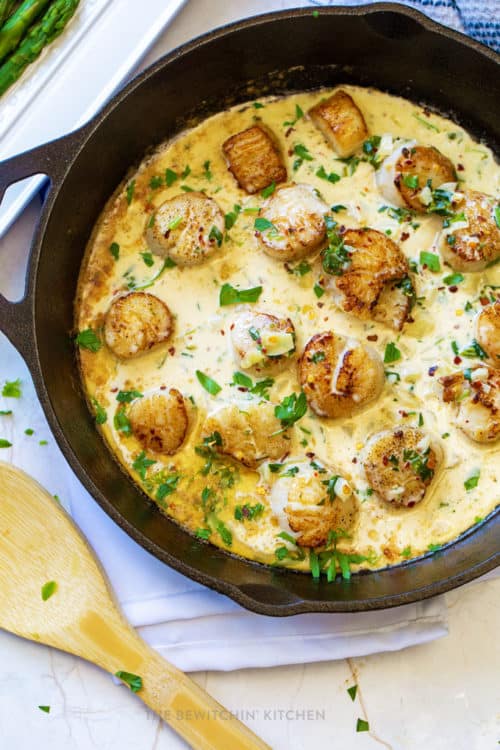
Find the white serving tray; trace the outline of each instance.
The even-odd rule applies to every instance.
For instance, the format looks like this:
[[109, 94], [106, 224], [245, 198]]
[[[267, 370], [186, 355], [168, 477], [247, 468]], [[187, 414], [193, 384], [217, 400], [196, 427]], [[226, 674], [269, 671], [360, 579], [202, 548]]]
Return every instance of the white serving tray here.
[[[186, 0], [85, 0], [81, 1], [76, 13], [65, 31], [25, 72], [19, 81], [0, 98], [0, 161], [65, 134], [84, 124], [97, 112], [136, 68], [140, 60]], [[0, 237], [4, 234], [46, 179], [41, 175], [20, 182], [9, 188], [0, 207]]]

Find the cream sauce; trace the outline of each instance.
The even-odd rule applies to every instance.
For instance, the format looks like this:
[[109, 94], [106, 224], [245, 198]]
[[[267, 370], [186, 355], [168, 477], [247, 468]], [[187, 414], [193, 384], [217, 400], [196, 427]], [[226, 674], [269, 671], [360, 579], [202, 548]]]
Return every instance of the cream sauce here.
[[[81, 272], [76, 322], [78, 329], [98, 329], [114, 295], [126, 291], [128, 282], [147, 283], [161, 270], [163, 260], [155, 256], [153, 267], [148, 267], [139, 253], [148, 251], [143, 234], [151, 213], [166, 199], [179, 194], [183, 185], [213, 196], [225, 214], [243, 207], [220, 250], [200, 267], [166, 269], [148, 290], [166, 302], [176, 318], [174, 337], [158, 349], [130, 361], [118, 361], [104, 345], [97, 353], [81, 350], [82, 376], [87, 394], [108, 412], [101, 429], [112, 451], [150, 497], [155, 498], [160, 474], [181, 473], [176, 490], [159, 503], [161, 509], [193, 532], [211, 525], [210, 542], [264, 562], [276, 562], [273, 551], [284, 543], [276, 536], [281, 529], [271, 509], [268, 484], [257, 473], [226, 461], [236, 472], [237, 480], [232, 488], [220, 488], [221, 475], [199, 474], [206, 461], [195, 453], [204, 414], [220, 403], [244, 396], [230, 385], [236, 367], [228, 330], [236, 313], [248, 307], [293, 319], [299, 354], [312, 334], [328, 330], [365, 341], [368, 336], [382, 357], [387, 343], [395, 342], [403, 357], [386, 368], [400, 376], [388, 376], [382, 396], [354, 418], [325, 420], [310, 412], [294, 427], [291, 454], [299, 461], [306, 451], [341, 473], [356, 490], [360, 506], [359, 519], [351, 537], [338, 546], [370, 558], [359, 566], [378, 568], [423, 554], [432, 546], [447, 543], [491, 512], [499, 502], [498, 444], [483, 446], [473, 442], [454, 426], [454, 408], [442, 402], [436, 378], [456, 370], [452, 341], [461, 349], [473, 340], [475, 314], [482, 308], [479, 298], [496, 292], [485, 287], [500, 284], [500, 265], [466, 276], [453, 293], [442, 281], [452, 270], [442, 265], [439, 273], [421, 270], [415, 276], [420, 303], [413, 310], [413, 320], [399, 335], [375, 321], [362, 321], [337, 309], [328, 291], [318, 300], [312, 288], [324, 275], [318, 255], [307, 259], [312, 269], [301, 277], [261, 251], [254, 229], [255, 210], [264, 199], [243, 193], [228, 170], [220, 148], [226, 138], [260, 120], [273, 130], [281, 145], [290, 179], [315, 186], [329, 206], [339, 204], [347, 207], [336, 215], [338, 222], [352, 228], [366, 226], [388, 233], [409, 259], [417, 261], [421, 250], [438, 253], [437, 238], [443, 222], [439, 217], [419, 215], [410, 223], [400, 223], [378, 191], [373, 166], [362, 161], [351, 175], [306, 115], [290, 126], [283, 123], [295, 120], [297, 104], [304, 112], [329, 92], [307, 92], [279, 99], [262, 100], [258, 109], [250, 103], [216, 115], [177, 137], [148, 158], [110, 200], [92, 237]], [[370, 134], [382, 135], [382, 147], [391, 150], [391, 138], [401, 137], [438, 148], [459, 167], [459, 175], [467, 187], [498, 196], [500, 171], [490, 150], [470, 137], [459, 125], [406, 101], [374, 90], [345, 86], [363, 112]], [[422, 503], [411, 509], [389, 507], [368, 491], [362, 468], [362, 449], [371, 434], [393, 426], [419, 423], [441, 441], [445, 459]], [[131, 466], [141, 449], [136, 440], [115, 430], [116, 391], [134, 388], [144, 393], [174, 386], [194, 401], [189, 438], [179, 453], [169, 458], [149, 454], [157, 463], [148, 468], [145, 483]], [[225, 281], [243, 289], [262, 285], [263, 293], [256, 305], [219, 307], [219, 290]], [[277, 404], [288, 393], [300, 391], [294, 359], [270, 388], [271, 400]], [[254, 520], [236, 521], [233, 509], [245, 503], [262, 503], [266, 509]], [[191, 171], [168, 187], [150, 188], [151, 178], [170, 169], [181, 175], [188, 165]], [[208, 526], [201, 498], [205, 485], [213, 488], [220, 500]], [[207, 394], [194, 375], [198, 368], [223, 387], [216, 397]], [[304, 144], [314, 159], [293, 170], [295, 144]], [[316, 175], [320, 166], [343, 177], [334, 184]], [[216, 528], [220, 520], [232, 534], [231, 547], [226, 544]], [[478, 486], [466, 492], [464, 481], [480, 469]], [[108, 249], [113, 241], [121, 248], [116, 262]], [[129, 204], [125, 191], [134, 179], [134, 191]], [[306, 561], [276, 563], [308, 568]], [[427, 372], [437, 366], [434, 378]], [[478, 360], [464, 360], [462, 367]]]

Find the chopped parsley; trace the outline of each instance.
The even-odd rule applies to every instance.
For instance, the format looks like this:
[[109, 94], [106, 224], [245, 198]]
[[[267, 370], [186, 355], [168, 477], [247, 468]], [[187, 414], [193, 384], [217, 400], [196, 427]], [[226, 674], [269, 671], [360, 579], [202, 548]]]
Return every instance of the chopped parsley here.
[[146, 472], [148, 468], [156, 463], [156, 461], [152, 459], [148, 459], [146, 455], [145, 451], [141, 451], [141, 453], [137, 456], [132, 465], [132, 467], [139, 475], [143, 482], [146, 478]]
[[280, 404], [275, 406], [274, 413], [279, 420], [284, 428], [290, 427], [304, 416], [307, 410], [307, 402], [305, 393], [303, 391], [298, 395], [293, 393], [285, 397]]
[[0, 416], [9, 416], [13, 414], [13, 411], [11, 410], [0, 410]]
[[121, 432], [126, 435], [132, 435], [132, 429], [131, 424], [127, 416], [123, 407], [118, 409], [114, 417], [114, 426], [117, 431]]
[[210, 232], [208, 237], [210, 241], [213, 240], [215, 241], [218, 247], [221, 247], [223, 239], [223, 236], [220, 230], [214, 224], [211, 228]]
[[405, 175], [403, 178], [403, 182], [405, 186], [411, 189], [416, 190], [419, 186], [419, 180], [418, 175]]
[[298, 104], [296, 104], [295, 111], [295, 119], [290, 121], [287, 121], [283, 122], [283, 126], [286, 127], [293, 127], [297, 122], [300, 119], [304, 116], [304, 112]]
[[316, 351], [311, 357], [311, 361], [315, 364], [319, 362], [324, 361], [326, 356], [324, 351]]
[[159, 175], [153, 175], [150, 180], [149, 185], [149, 187], [153, 190], [155, 190], [159, 188], [163, 185], [163, 178]]
[[430, 480], [434, 474], [434, 470], [429, 467], [428, 463], [430, 455], [430, 448], [427, 448], [422, 454], [412, 449], [405, 449], [403, 452], [403, 460], [411, 465], [416, 474], [424, 481]]
[[109, 247], [109, 250], [113, 258], [114, 258], [116, 262], [119, 258], [120, 249], [120, 245], [116, 242], [112, 242]]
[[238, 505], [235, 507], [234, 516], [235, 519], [242, 522], [246, 520], [252, 521], [256, 519], [261, 516], [265, 509], [265, 507], [262, 503], [258, 503], [253, 506], [247, 503], [243, 505]]
[[401, 552], [401, 556], [405, 558], [408, 558], [412, 555], [411, 546], [406, 546]]
[[92, 329], [88, 328], [78, 333], [75, 339], [75, 341], [79, 347], [90, 351], [95, 354], [101, 347], [102, 343], [97, 334]]
[[214, 380], [204, 373], [196, 369], [196, 376], [199, 382], [204, 389], [211, 395], [216, 396], [222, 389], [220, 385]]
[[213, 175], [210, 169], [210, 160], [206, 160], [203, 165], [204, 174], [204, 178], [208, 180], [208, 181], [212, 180]]
[[228, 212], [225, 216], [225, 228], [228, 232], [234, 225], [238, 217], [241, 212], [241, 206], [237, 204], [234, 204], [232, 212]]
[[328, 245], [322, 252], [322, 265], [326, 273], [333, 275], [341, 275], [346, 269], [350, 261], [349, 253], [340, 234], [336, 230], [337, 222], [331, 216], [325, 215], [325, 221], [328, 241]]
[[398, 348], [394, 342], [390, 342], [385, 346], [384, 359], [384, 363], [388, 364], [392, 363], [401, 359], [401, 352]]
[[151, 267], [154, 265], [154, 259], [152, 253], [149, 251], [144, 251], [140, 253], [140, 254], [146, 266]]
[[464, 482], [464, 486], [467, 492], [468, 492], [477, 487], [479, 482], [480, 474], [480, 470], [478, 469], [467, 479]]
[[358, 686], [357, 684], [356, 684], [346, 689], [353, 703], [355, 699], [357, 694]]
[[97, 400], [94, 397], [91, 399], [94, 410], [95, 416], [95, 420], [97, 424], [102, 424], [106, 423], [107, 419], [107, 413], [105, 409], [101, 406]]
[[3, 386], [2, 391], [2, 396], [12, 398], [19, 398], [22, 396], [21, 383], [21, 379], [17, 379], [14, 381], [6, 381]]
[[380, 166], [381, 162], [377, 157], [378, 149], [379, 151], [381, 140], [381, 136], [375, 135], [369, 138], [364, 142], [362, 147], [363, 153], [366, 158], [363, 158], [363, 160], [369, 162], [376, 170]]
[[238, 289], [228, 283], [224, 283], [220, 290], [219, 301], [220, 306], [225, 306], [235, 304], [257, 302], [262, 292], [262, 286], [259, 286], [244, 290]]
[[167, 168], [165, 172], [165, 182], [168, 188], [169, 187], [178, 179], [178, 174], [170, 168]]
[[369, 731], [369, 722], [363, 719], [359, 718], [357, 720], [356, 728], [356, 732], [364, 732]]
[[254, 384], [253, 380], [246, 374], [239, 372], [235, 372], [233, 375], [233, 380], [230, 386], [236, 386], [245, 390], [266, 400], [269, 400], [269, 394], [268, 389], [274, 385], [274, 379], [269, 377], [259, 381]]
[[[295, 162], [293, 166], [294, 170], [298, 169], [301, 165], [303, 161], [313, 161], [313, 157], [310, 153], [305, 145], [299, 143], [294, 146], [294, 152], [297, 157], [299, 157]], [[297, 162], [301, 162], [300, 163], [296, 167]]]
[[142, 677], [125, 671], [120, 670], [115, 673], [116, 677], [129, 686], [130, 690], [135, 693], [139, 692], [143, 686], [143, 682]]
[[278, 235], [278, 230], [272, 222], [265, 218], [261, 217], [257, 217], [254, 222], [254, 230], [261, 232], [271, 230]]
[[135, 190], [135, 179], [134, 179], [127, 185], [126, 192], [126, 196], [127, 204], [130, 205], [133, 199]]
[[500, 204], [496, 206], [494, 210], [494, 216], [495, 222], [498, 228], [500, 228]]
[[481, 359], [487, 359], [488, 355], [487, 354], [477, 341], [474, 338], [470, 345], [466, 347], [460, 351], [460, 355], [469, 358], [473, 358], [477, 357]]
[[202, 539], [207, 540], [210, 538], [211, 534], [211, 529], [201, 527], [196, 530], [195, 534], [198, 538]]
[[159, 484], [156, 494], [156, 499], [161, 502], [162, 501], [176, 490], [180, 479], [180, 474], [172, 474], [164, 478], [166, 479]]
[[419, 259], [421, 266], [425, 266], [432, 272], [440, 272], [441, 268], [439, 256], [433, 253], [426, 251], [421, 251]]
[[447, 285], [451, 286], [455, 286], [459, 284], [464, 281], [464, 276], [460, 273], [453, 273], [443, 278], [443, 282]]
[[136, 390], [127, 390], [123, 391], [121, 390], [117, 393], [116, 400], [121, 403], [129, 403], [138, 398], [142, 398], [143, 394]]
[[0, 448], [8, 448], [12, 446], [12, 443], [5, 439], [1, 438], [0, 439]]
[[312, 271], [312, 269], [309, 263], [305, 259], [291, 269], [290, 269], [293, 274], [299, 277], [303, 276]]
[[313, 288], [314, 293], [317, 298], [319, 299], [325, 294], [325, 290], [322, 286], [317, 283], [316, 283]]
[[43, 601], [47, 601], [57, 590], [57, 583], [54, 581], [50, 581], [46, 583], [41, 587], [41, 597]]
[[276, 184], [274, 180], [271, 184], [266, 187], [261, 191], [261, 195], [263, 198], [267, 198], [271, 196], [274, 192], [276, 188]]
[[324, 167], [320, 166], [316, 172], [316, 176], [320, 178], [330, 182], [330, 183], [335, 184], [336, 182], [340, 181], [341, 177], [337, 174], [333, 172], [327, 173]]
[[39, 705], [38, 708], [42, 711], [48, 714], [49, 712], [50, 714], [50, 709], [51, 707], [47, 705]]

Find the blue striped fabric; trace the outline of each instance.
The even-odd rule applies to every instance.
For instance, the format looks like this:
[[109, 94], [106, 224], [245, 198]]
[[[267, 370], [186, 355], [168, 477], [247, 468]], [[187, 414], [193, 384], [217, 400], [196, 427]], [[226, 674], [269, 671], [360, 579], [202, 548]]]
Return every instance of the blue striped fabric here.
[[[484, 44], [488, 45], [496, 51], [500, 53], [500, 0], [408, 0], [402, 4], [410, 6], [422, 11], [435, 20], [446, 25], [468, 34]], [[372, 0], [319, 0], [308, 0], [314, 5], [351, 5], [366, 4]]]

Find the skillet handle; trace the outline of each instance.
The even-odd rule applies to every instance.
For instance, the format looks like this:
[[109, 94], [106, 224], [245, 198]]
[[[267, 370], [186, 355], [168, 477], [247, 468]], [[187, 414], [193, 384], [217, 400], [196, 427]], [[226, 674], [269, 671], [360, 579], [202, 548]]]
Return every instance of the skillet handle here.
[[[82, 136], [82, 129], [0, 162], [0, 204], [8, 187], [22, 179], [38, 174], [43, 174], [48, 177], [50, 185], [49, 190], [56, 188], [60, 185]], [[22, 300], [15, 303], [8, 300], [0, 293], [0, 329], [22, 355], [30, 369], [35, 357], [34, 319], [32, 315], [34, 279], [29, 272], [31, 259], [31, 250], [27, 270], [27, 279]]]

